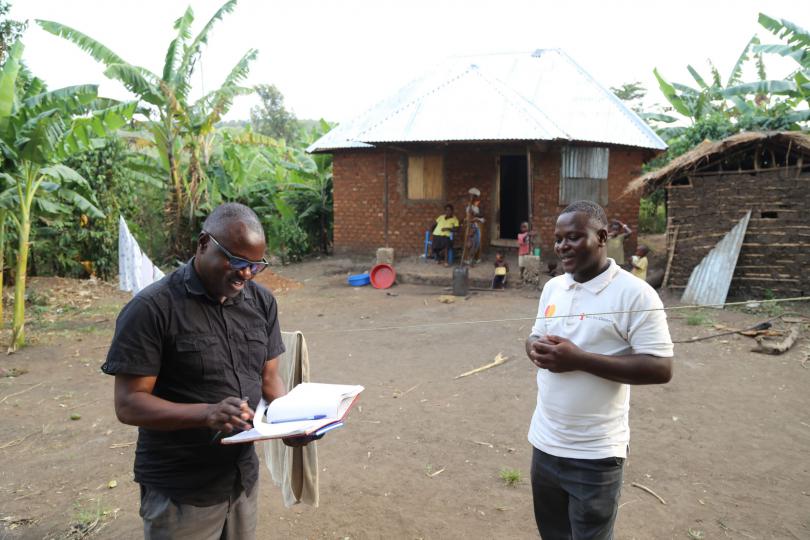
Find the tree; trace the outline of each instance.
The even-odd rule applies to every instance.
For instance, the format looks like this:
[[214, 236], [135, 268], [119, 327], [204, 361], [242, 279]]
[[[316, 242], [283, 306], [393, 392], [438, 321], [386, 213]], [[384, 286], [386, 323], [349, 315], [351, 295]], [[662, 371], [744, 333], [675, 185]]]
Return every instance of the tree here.
[[261, 104], [252, 108], [250, 113], [253, 130], [258, 133], [279, 139], [284, 139], [289, 142], [294, 141], [298, 134], [298, 124], [294, 115], [285, 109], [283, 94], [273, 85], [262, 84], [254, 87], [255, 91], [261, 99]]
[[[236, 0], [229, 0], [220, 7], [197, 35], [192, 38], [191, 28], [195, 16], [190, 6], [173, 24], [177, 34], [168, 46], [161, 76], [143, 68], [129, 63], [99, 42], [72, 28], [52, 21], [37, 20], [38, 24], [48, 32], [71, 41], [106, 66], [105, 76], [121, 82], [148, 107], [149, 118], [141, 124], [144, 130], [137, 134], [138, 142], [156, 150], [151, 172], [162, 176], [169, 189], [167, 216], [170, 227], [170, 255], [183, 260], [190, 252], [192, 234], [188, 232], [195, 230], [200, 206], [207, 196], [208, 182], [205, 171], [212, 149], [215, 126], [230, 108], [236, 96], [251, 93], [251, 89], [239, 86], [249, 73], [249, 65], [257, 57], [257, 50], [249, 49], [234, 66], [220, 87], [192, 103], [188, 97], [195, 68], [213, 26], [236, 7]], [[143, 172], [149, 173], [146, 163]]]
[[629, 83], [625, 83], [618, 87], [611, 87], [610, 89], [616, 97], [625, 102], [629, 104], [628, 105], [634, 112], [638, 113], [642, 112], [640, 101], [647, 95], [647, 90], [639, 81]]
[[[691, 87], [687, 85], [678, 83], [669, 83], [655, 68], [653, 71], [662, 93], [675, 111], [690, 119], [693, 123], [714, 112], [727, 113], [729, 110], [720, 73], [711, 61], [709, 61], [711, 73], [710, 84], [705, 80], [692, 65], [687, 65], [687, 69], [697, 84], [697, 87]], [[748, 43], [732, 69], [727, 84], [731, 84], [737, 81], [742, 71], [744, 63], [748, 60], [748, 52], [753, 44], [758, 41], [755, 35]]]
[[[333, 214], [333, 192], [332, 159], [330, 154], [321, 154], [309, 155], [299, 150], [296, 154], [297, 158], [294, 163], [287, 166], [291, 169], [290, 184], [296, 190], [289, 192], [288, 199], [296, 211], [298, 221], [313, 238], [313, 244], [318, 245], [322, 253], [327, 254], [332, 242]], [[322, 119], [317, 126], [310, 131], [302, 141], [306, 147], [332, 128]]]
[[5, 0], [0, 0], [0, 63], [4, 62], [7, 56], [7, 52], [12, 44], [19, 40], [26, 28], [27, 23], [8, 19], [7, 16], [11, 8], [11, 3]]
[[0, 152], [2, 156], [0, 175], [5, 185], [0, 197], [0, 206], [10, 213], [18, 233], [18, 247], [15, 283], [12, 339], [8, 351], [14, 351], [25, 343], [24, 326], [25, 292], [30, 233], [33, 219], [37, 213], [56, 215], [69, 213], [74, 206], [91, 216], [103, 216], [94, 203], [94, 198], [86, 180], [73, 169], [63, 164], [68, 157], [98, 145], [98, 140], [127, 124], [135, 111], [136, 103], [121, 103], [98, 97], [96, 85], [74, 86], [48, 92], [40, 81], [35, 80], [28, 86], [25, 94], [18, 96], [17, 81], [23, 49], [19, 41], [11, 47], [0, 77]]
[[[781, 116], [780, 121], [791, 129], [797, 129], [804, 123], [810, 120], [810, 58], [810, 32], [785, 19], [774, 19], [760, 12], [758, 21], [762, 27], [786, 42], [782, 44], [756, 44], [754, 50], [758, 57], [759, 82], [736, 85], [726, 90], [726, 95], [739, 103], [738, 107], [749, 113], [757, 107], [769, 109], [776, 113], [770, 116]], [[765, 74], [762, 53], [779, 55], [794, 60], [797, 64], [796, 70], [782, 80], [768, 80]], [[752, 94], [755, 99], [746, 101]], [[798, 107], [805, 104], [804, 110]]]
[[[698, 87], [669, 82], [655, 69], [654, 74], [658, 80], [661, 91], [675, 110], [695, 123], [708, 116], [720, 114], [729, 118], [737, 130], [799, 130], [810, 118], [810, 110], [799, 106], [803, 103], [810, 106], [810, 33], [787, 20], [777, 20], [760, 13], [759, 21], [762, 26], [781, 38], [786, 39], [787, 44], [762, 45], [756, 35], [749, 39], [724, 84], [715, 66], [710, 63], [712, 76], [709, 84], [691, 65], [687, 67]], [[783, 80], [768, 79], [763, 53], [777, 54], [794, 59], [798, 64], [798, 69]], [[744, 65], [752, 60], [756, 65], [757, 80], [752, 82], [742, 82]]]

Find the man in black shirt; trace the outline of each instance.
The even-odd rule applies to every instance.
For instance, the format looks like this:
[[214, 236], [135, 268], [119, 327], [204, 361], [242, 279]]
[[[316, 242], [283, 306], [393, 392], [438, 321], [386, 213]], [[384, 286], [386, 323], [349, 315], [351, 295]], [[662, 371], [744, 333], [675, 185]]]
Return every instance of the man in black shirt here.
[[117, 320], [114, 337], [102, 370], [115, 376], [115, 409], [120, 422], [140, 427], [134, 467], [135, 479], [141, 486], [141, 509], [145, 538], [251, 538], [255, 537], [258, 469], [258, 460], [252, 444], [220, 445], [221, 435], [250, 428], [249, 421], [262, 395], [269, 401], [286, 393], [277, 372], [278, 356], [285, 351], [280, 336], [276, 299], [266, 290], [250, 281], [266, 267], [264, 232], [255, 213], [244, 205], [229, 203], [216, 208], [204, 223], [195, 255], [186, 265], [140, 292], [124, 307]]

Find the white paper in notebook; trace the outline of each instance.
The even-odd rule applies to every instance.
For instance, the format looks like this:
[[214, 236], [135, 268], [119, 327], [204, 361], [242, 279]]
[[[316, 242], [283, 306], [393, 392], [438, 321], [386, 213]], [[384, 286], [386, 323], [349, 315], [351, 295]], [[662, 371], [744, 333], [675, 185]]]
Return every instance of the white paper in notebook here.
[[312, 434], [324, 427], [342, 420], [357, 397], [365, 388], [358, 385], [341, 385], [318, 383], [301, 383], [284, 396], [275, 400], [269, 406], [263, 398], [256, 409], [253, 422], [254, 428], [222, 440], [223, 444], [233, 444], [271, 438], [291, 437]]
[[295, 387], [286, 395], [273, 401], [267, 409], [267, 418], [270, 423], [287, 422], [298, 419], [314, 419], [318, 417], [337, 419], [341, 418], [357, 394], [363, 390], [363, 386], [351, 385], [342, 385], [318, 383], [301, 383]]

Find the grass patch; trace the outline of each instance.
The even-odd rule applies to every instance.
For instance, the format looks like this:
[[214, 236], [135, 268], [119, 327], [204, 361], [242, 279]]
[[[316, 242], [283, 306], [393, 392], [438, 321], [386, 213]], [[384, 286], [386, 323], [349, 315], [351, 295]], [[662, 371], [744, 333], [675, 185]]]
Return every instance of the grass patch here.
[[522, 474], [519, 470], [505, 467], [500, 470], [499, 477], [504, 483], [507, 487], [515, 487], [522, 482]]
[[68, 533], [65, 537], [70, 539], [79, 538], [84, 538], [92, 534], [101, 530], [104, 526], [106, 521], [111, 517], [114, 519], [117, 515], [118, 509], [113, 510], [103, 506], [101, 496], [97, 500], [91, 499], [83, 504], [77, 502], [74, 505], [74, 511], [70, 526]]
[[0, 377], [15, 378], [28, 373], [28, 370], [24, 368], [18, 368], [14, 367], [8, 368], [4, 368], [0, 367]]
[[762, 308], [764, 312], [768, 314], [769, 317], [773, 318], [782, 316], [785, 312], [783, 304], [775, 302], [770, 302], [766, 301], [762, 303]]
[[705, 313], [701, 311], [693, 311], [695, 312], [688, 313], [686, 317], [686, 324], [690, 326], [700, 326], [709, 325], [713, 323], [712, 319]]

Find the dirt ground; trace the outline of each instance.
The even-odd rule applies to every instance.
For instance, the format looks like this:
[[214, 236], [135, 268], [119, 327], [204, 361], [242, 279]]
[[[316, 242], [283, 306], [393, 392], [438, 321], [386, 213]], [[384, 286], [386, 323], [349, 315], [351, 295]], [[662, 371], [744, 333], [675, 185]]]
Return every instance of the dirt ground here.
[[[332, 261], [322, 260], [285, 267], [275, 279], [283, 330], [303, 330], [308, 341], [314, 381], [361, 384], [367, 387], [346, 426], [319, 442], [321, 507], [283, 507], [280, 493], [262, 469], [258, 538], [424, 538], [439, 539], [538, 538], [532, 517], [527, 429], [535, 401], [534, 369], [522, 349], [532, 321], [425, 327], [431, 323], [534, 317], [539, 292], [528, 289], [476, 293], [448, 304], [438, 302], [441, 287], [403, 284], [386, 291], [348, 287]], [[752, 338], [735, 335], [676, 346], [676, 374], [669, 385], [632, 388], [632, 449], [625, 471], [617, 539], [699, 538], [810, 539], [810, 364], [801, 364], [810, 350], [805, 340], [780, 357], [751, 353]], [[139, 538], [138, 491], [131, 474], [136, 429], [117, 423], [112, 406], [112, 379], [100, 372], [118, 310], [130, 297], [107, 284], [61, 280], [35, 280], [29, 327], [32, 345], [0, 360], [0, 413], [0, 538]], [[671, 311], [672, 338], [685, 339], [717, 333], [714, 323], [742, 329], [770, 317], [768, 313]], [[459, 374], [491, 362], [499, 353], [509, 358], [506, 364], [457, 380]], [[520, 472], [519, 482], [509, 487], [501, 478], [504, 468]], [[634, 484], [653, 490], [665, 503]], [[415, 327], [374, 331], [385, 326]]]

